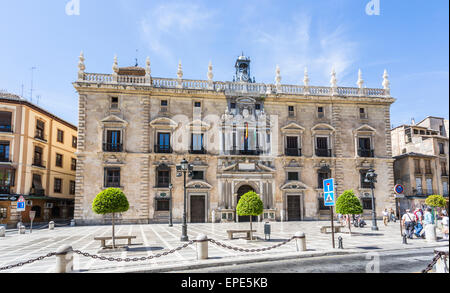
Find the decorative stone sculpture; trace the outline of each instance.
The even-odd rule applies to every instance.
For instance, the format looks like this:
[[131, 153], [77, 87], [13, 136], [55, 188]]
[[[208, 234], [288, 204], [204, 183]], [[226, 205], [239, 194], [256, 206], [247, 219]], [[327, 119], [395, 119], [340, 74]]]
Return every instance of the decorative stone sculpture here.
[[362, 78], [362, 73], [361, 69], [359, 69], [358, 74], [358, 80], [357, 82], [358, 88], [362, 89], [363, 88], [364, 80]]
[[384, 71], [383, 77], [383, 81], [382, 85], [385, 91], [386, 95], [386, 96], [390, 96], [390, 83], [388, 79], [388, 76], [389, 78], [386, 68]]
[[332, 95], [336, 95], [337, 93], [337, 85], [336, 72], [334, 67], [333, 66], [331, 74], [331, 78], [330, 82], [332, 90]]
[[310, 78], [309, 80], [308, 70], [306, 66], [304, 72], [304, 77], [303, 81], [305, 89], [305, 94], [309, 94], [310, 93], [309, 90], [309, 86]]
[[177, 86], [178, 88], [182, 88], [182, 80], [183, 74], [181, 61], [179, 61], [177, 73], [178, 80], [177, 82]]
[[281, 92], [281, 80], [282, 80], [280, 72], [280, 68], [277, 64], [276, 69], [276, 76], [275, 80], [276, 84], [275, 83], [277, 92]]
[[213, 76], [214, 78], [213, 69], [212, 63], [210, 60], [208, 67], [208, 71], [207, 75], [208, 81], [208, 87], [209, 89], [213, 89]]
[[78, 70], [78, 80], [83, 80], [84, 78], [84, 74], [85, 66], [84, 62], [85, 60], [84, 55], [82, 50], [79, 57]]

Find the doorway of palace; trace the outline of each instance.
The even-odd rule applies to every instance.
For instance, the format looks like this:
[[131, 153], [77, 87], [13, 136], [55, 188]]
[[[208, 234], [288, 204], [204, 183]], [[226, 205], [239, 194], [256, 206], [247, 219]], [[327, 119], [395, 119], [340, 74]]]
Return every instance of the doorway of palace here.
[[199, 195], [191, 195], [190, 198], [190, 222], [193, 223], [205, 223], [206, 210], [205, 205], [205, 196]]
[[300, 195], [291, 195], [287, 196], [287, 207], [288, 217], [288, 221], [301, 221], [301, 208]]
[[[246, 193], [250, 191], [254, 191], [254, 190], [251, 186], [247, 185], [246, 185], [239, 187], [237, 194], [237, 203], [239, 203], [240, 198]], [[239, 216], [237, 215], [238, 222], [250, 222], [250, 216]], [[256, 222], [258, 221], [258, 217], [256, 216], [252, 216], [252, 222]]]

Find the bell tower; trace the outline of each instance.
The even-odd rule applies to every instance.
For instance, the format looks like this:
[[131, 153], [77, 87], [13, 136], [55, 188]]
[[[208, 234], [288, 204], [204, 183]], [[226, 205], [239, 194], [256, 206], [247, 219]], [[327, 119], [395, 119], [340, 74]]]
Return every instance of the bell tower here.
[[253, 77], [253, 82], [250, 73], [250, 58], [243, 55], [243, 52], [242, 55], [237, 58], [235, 66], [236, 72], [234, 79], [235, 82], [245, 82], [254, 83], [255, 79]]

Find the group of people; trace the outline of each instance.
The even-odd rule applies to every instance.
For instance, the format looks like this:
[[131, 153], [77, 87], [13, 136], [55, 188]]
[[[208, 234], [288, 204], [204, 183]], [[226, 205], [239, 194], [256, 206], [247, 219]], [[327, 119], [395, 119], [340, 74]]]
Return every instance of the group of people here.
[[[434, 218], [430, 208], [426, 208], [424, 213], [421, 208], [416, 208], [412, 213], [410, 209], [407, 209], [405, 214], [402, 217], [402, 225], [405, 229], [405, 234], [407, 238], [412, 239], [414, 234], [418, 238], [425, 238], [424, 227], [427, 225], [434, 225]], [[444, 239], [448, 240], [448, 233], [449, 219], [446, 211], [444, 209], [441, 214], [442, 218], [442, 230], [444, 237]]]
[[390, 221], [395, 222], [396, 222], [396, 217], [393, 209], [391, 208], [390, 207], [389, 211], [386, 209], [384, 209], [383, 214], [383, 222], [386, 227]]

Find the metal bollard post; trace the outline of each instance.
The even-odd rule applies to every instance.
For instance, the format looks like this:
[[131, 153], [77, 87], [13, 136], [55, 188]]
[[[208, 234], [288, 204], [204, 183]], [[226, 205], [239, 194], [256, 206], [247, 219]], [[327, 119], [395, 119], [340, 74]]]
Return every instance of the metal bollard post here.
[[26, 230], [26, 227], [22, 225], [19, 227], [19, 234], [25, 234]]
[[17, 225], [17, 229], [21, 229], [19, 228], [24, 224], [22, 222], [18, 222]]
[[73, 218], [70, 223], [70, 226], [73, 227], [75, 226], [75, 221]]
[[199, 260], [208, 259], [208, 239], [206, 235], [202, 234], [196, 238], [197, 244], [197, 259]]
[[0, 237], [5, 237], [6, 230], [4, 226], [0, 226]]
[[56, 263], [55, 272], [58, 273], [71, 273], [73, 270], [73, 250], [72, 246], [68, 245], [64, 245], [60, 247], [59, 247], [57, 251], [56, 252]]
[[344, 249], [343, 246], [343, 239], [340, 235], [338, 238], [338, 249]]
[[436, 225], [432, 224], [429, 224], [425, 225], [425, 237], [427, 242], [437, 242], [436, 229]]
[[306, 237], [304, 232], [298, 232], [295, 234], [296, 240], [296, 247], [297, 251], [305, 251], [307, 250], [306, 245]]
[[406, 234], [403, 234], [403, 244], [407, 244], [407, 238]]
[[441, 256], [436, 263], [436, 273], [449, 273], [448, 266], [449, 268], [449, 248], [447, 247], [443, 247], [445, 248], [439, 248], [435, 249], [434, 253], [437, 255], [439, 252], [441, 255]]
[[54, 230], [55, 224], [53, 221], [50, 221], [49, 224], [49, 230]]

